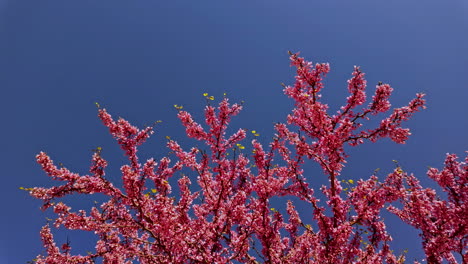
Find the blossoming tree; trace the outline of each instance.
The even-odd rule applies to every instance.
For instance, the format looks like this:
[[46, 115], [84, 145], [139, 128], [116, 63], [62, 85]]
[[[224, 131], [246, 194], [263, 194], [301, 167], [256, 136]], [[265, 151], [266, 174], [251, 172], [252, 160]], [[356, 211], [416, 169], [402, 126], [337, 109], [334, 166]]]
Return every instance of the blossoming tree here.
[[[388, 210], [421, 231], [422, 244], [429, 263], [456, 262], [468, 263], [467, 247], [468, 235], [468, 168], [466, 162], [460, 162], [455, 155], [448, 155], [443, 170], [429, 169], [428, 176], [435, 180], [446, 193], [446, 201], [437, 196], [434, 190], [421, 187], [417, 179], [403, 171], [399, 166], [381, 182], [374, 174], [366, 180], [359, 180], [352, 189], [344, 188], [340, 174], [346, 161], [345, 145], [357, 146], [368, 140], [372, 142], [387, 137], [397, 143], [405, 143], [411, 132], [400, 125], [424, 106], [423, 94], [418, 94], [407, 106], [395, 109], [373, 129], [363, 129], [363, 124], [373, 116], [390, 110], [389, 97], [393, 89], [387, 84], [379, 83], [370, 103], [366, 104], [366, 81], [359, 67], [355, 67], [348, 85], [349, 95], [346, 103], [334, 116], [328, 113], [327, 105], [321, 102], [322, 79], [329, 71], [329, 64], [313, 64], [290, 52], [291, 64], [298, 69], [294, 86], [284, 86], [284, 93], [295, 101], [295, 106], [285, 123], [275, 124], [276, 135], [267, 147], [256, 140], [251, 141], [252, 154], [243, 154], [241, 142], [246, 138], [246, 131], [242, 129], [231, 135], [226, 135], [231, 118], [241, 111], [242, 105], [230, 104], [226, 97], [215, 107], [208, 105], [205, 109], [205, 127], [194, 120], [190, 114], [179, 107], [178, 116], [186, 130], [187, 136], [207, 144], [205, 149], [198, 148], [184, 149], [174, 140], [169, 140], [167, 146], [174, 156], [140, 162], [137, 152], [138, 148], [153, 132], [153, 127], [138, 129], [122, 118], [115, 121], [105, 109], [99, 108], [99, 116], [128, 157], [128, 164], [121, 167], [123, 186], [117, 187], [104, 175], [107, 164], [99, 149], [94, 153], [89, 175], [81, 175], [56, 166], [44, 151], [37, 155], [37, 161], [48, 175], [63, 184], [50, 188], [28, 188], [31, 195], [43, 201], [43, 210], [52, 207], [57, 216], [53, 226], [94, 232], [98, 237], [94, 252], [83, 255], [72, 254], [70, 244], [56, 245], [49, 224], [42, 228], [41, 235], [47, 254], [37, 256], [36, 263], [94, 263], [99, 260], [105, 263], [389, 263], [404, 263], [405, 255], [395, 255], [388, 244], [392, 240], [380, 215], [383, 210]], [[88, 212], [82, 210], [73, 212], [68, 205], [54, 200], [72, 194], [89, 194], [101, 193], [109, 199]], [[330, 183], [320, 189], [326, 201], [322, 203], [302, 167], [307, 160], [318, 162]], [[286, 211], [281, 212], [271, 207], [271, 199], [284, 196], [295, 197], [309, 205], [310, 214], [300, 214], [291, 200], [285, 201]], [[169, 182], [177, 178], [178, 192]]]

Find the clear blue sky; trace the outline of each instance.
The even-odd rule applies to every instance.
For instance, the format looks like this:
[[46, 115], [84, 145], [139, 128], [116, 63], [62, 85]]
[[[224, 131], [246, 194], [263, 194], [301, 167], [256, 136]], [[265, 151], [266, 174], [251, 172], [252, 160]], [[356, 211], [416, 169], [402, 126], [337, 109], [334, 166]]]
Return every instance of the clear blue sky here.
[[[468, 148], [467, 132], [468, 128], [468, 4], [466, 0], [388, 1], [365, 0], [349, 1], [320, 1], [306, 0], [276, 1], [229, 1], [85, 0], [79, 1], [41, 0], [0, 0], [0, 75], [1, 103], [0, 158], [2, 170], [1, 199], [3, 203], [0, 221], [0, 263], [25, 263], [43, 250], [38, 231], [52, 213], [39, 211], [40, 202], [30, 197], [17, 187], [49, 186], [53, 184], [34, 161], [38, 151], [44, 151], [73, 171], [86, 173], [90, 165], [91, 149], [101, 145], [104, 157], [111, 162], [109, 176], [119, 180], [118, 170], [124, 160], [118, 147], [98, 118], [94, 102], [98, 102], [116, 117], [121, 116], [139, 126], [162, 120], [154, 135], [142, 149], [143, 160], [152, 156], [159, 158], [168, 152], [163, 147], [166, 134], [188, 146], [191, 141], [185, 140], [173, 104], [179, 104], [199, 117], [205, 102], [201, 94], [206, 91], [219, 99], [225, 91], [233, 101], [245, 101], [245, 109], [233, 123], [234, 128], [241, 127], [258, 130], [265, 141], [272, 136], [272, 122], [284, 121], [291, 108], [291, 101], [282, 94], [281, 82], [292, 85], [294, 71], [289, 66], [287, 51], [301, 51], [301, 55], [315, 62], [330, 62], [332, 70], [327, 79], [323, 97], [335, 111], [345, 102], [346, 86], [354, 65], [360, 65], [368, 80], [368, 89], [372, 92], [378, 81], [390, 83], [395, 90], [391, 102], [394, 107], [405, 105], [418, 92], [427, 93], [428, 109], [417, 114], [406, 126], [412, 129], [413, 135], [405, 145], [397, 145], [387, 140], [353, 149], [342, 177], [354, 179], [366, 178], [378, 167], [382, 177], [393, 168], [392, 159], [398, 160], [405, 170], [414, 172], [426, 186], [435, 186], [425, 175], [428, 165], [441, 167], [447, 152], [463, 155]], [[397, 250], [409, 248], [409, 260], [422, 257], [420, 242], [412, 228], [399, 224], [395, 217], [386, 216]], [[59, 231], [56, 238], [63, 244], [69, 235], [72, 245], [83, 253], [94, 246], [92, 234]], [[325, 180], [316, 165], [306, 166], [306, 175], [318, 188]], [[74, 206], [87, 208], [95, 198], [74, 197], [67, 200]]]

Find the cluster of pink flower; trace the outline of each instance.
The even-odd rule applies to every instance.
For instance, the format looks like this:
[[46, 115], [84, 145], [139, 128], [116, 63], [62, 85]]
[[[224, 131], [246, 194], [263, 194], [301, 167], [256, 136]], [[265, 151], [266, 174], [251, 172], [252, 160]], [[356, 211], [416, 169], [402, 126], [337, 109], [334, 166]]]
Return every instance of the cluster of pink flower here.
[[[370, 103], [362, 107], [366, 100], [364, 75], [357, 66], [348, 84], [349, 96], [346, 104], [334, 116], [327, 113], [328, 106], [320, 101], [320, 91], [323, 87], [322, 79], [329, 71], [329, 64], [314, 65], [291, 53], [292, 65], [297, 68], [295, 86], [285, 86], [284, 93], [295, 101], [295, 107], [287, 119], [287, 124], [275, 124], [276, 134], [267, 149], [257, 140], [252, 141], [252, 155], [247, 155], [238, 148], [240, 141], [246, 139], [246, 131], [241, 129], [229, 137], [225, 136], [231, 118], [239, 113], [242, 108], [239, 104], [230, 104], [225, 97], [217, 107], [207, 106], [205, 110], [206, 129], [196, 122], [188, 112], [180, 110], [178, 116], [185, 128], [187, 135], [205, 143], [210, 150], [195, 148], [186, 151], [176, 142], [170, 139], [167, 145], [177, 159], [174, 163], [166, 156], [158, 162], [152, 159], [140, 164], [137, 155], [137, 149], [153, 132], [151, 127], [140, 130], [121, 119], [114, 121], [105, 109], [99, 109], [99, 116], [125, 152], [130, 162], [121, 168], [123, 183], [122, 188], [115, 187], [105, 176], [106, 162], [98, 150], [93, 156], [90, 175], [81, 176], [64, 168], [57, 168], [46, 154], [41, 152], [36, 159], [48, 175], [65, 184], [50, 188], [31, 188], [30, 194], [44, 201], [44, 209], [53, 206], [56, 214], [55, 227], [92, 231], [99, 237], [94, 252], [87, 255], [72, 255], [70, 245], [56, 246], [49, 225], [44, 226], [40, 233], [48, 255], [38, 256], [37, 263], [94, 263], [99, 258], [108, 263], [236, 263], [404, 263], [404, 255], [395, 255], [389, 245], [391, 238], [380, 215], [382, 210], [388, 209], [409, 224], [421, 230], [422, 242], [429, 263], [456, 262], [455, 254], [464, 263], [468, 263], [467, 249], [468, 233], [468, 162], [458, 162], [456, 155], [448, 155], [444, 170], [430, 169], [428, 173], [448, 194], [448, 201], [437, 197], [434, 190], [422, 188], [416, 178], [398, 167], [381, 183], [374, 174], [367, 180], [361, 180], [350, 190], [343, 188], [340, 173], [346, 161], [344, 145], [357, 146], [367, 139], [374, 142], [380, 138], [388, 137], [397, 143], [404, 143], [411, 133], [400, 124], [424, 106], [423, 94], [419, 94], [405, 107], [397, 108], [374, 129], [362, 129], [363, 122], [372, 116], [390, 110], [389, 97], [393, 89], [387, 84], [379, 83]], [[87, 212], [83, 211], [71, 212], [71, 208], [61, 202], [55, 204], [52, 200], [72, 193], [90, 194], [99, 193], [109, 196], [109, 200]], [[301, 167], [307, 158], [318, 162], [331, 183], [320, 189], [327, 199], [326, 203], [320, 203]], [[302, 220], [292, 201], [287, 201], [286, 212], [282, 213], [271, 207], [271, 198], [289, 195], [297, 197], [309, 204], [313, 219]], [[178, 177], [178, 195], [174, 195], [169, 180]], [[402, 209], [392, 206], [393, 201], [403, 203]], [[181, 170], [192, 170], [190, 176], [182, 175]], [[199, 187], [191, 187], [195, 178]], [[312, 220], [314, 225], [304, 224]]]

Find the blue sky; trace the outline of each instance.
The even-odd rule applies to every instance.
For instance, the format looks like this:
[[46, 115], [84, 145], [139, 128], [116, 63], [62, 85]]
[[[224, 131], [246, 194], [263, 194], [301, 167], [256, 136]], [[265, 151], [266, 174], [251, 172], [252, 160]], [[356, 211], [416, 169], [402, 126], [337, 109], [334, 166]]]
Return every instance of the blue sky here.
[[[159, 158], [168, 152], [164, 145], [166, 134], [188, 146], [192, 141], [185, 139], [173, 105], [180, 104], [200, 118], [205, 102], [202, 93], [206, 92], [220, 99], [225, 91], [233, 101], [245, 101], [244, 110], [232, 123], [234, 131], [239, 127], [258, 130], [264, 143], [273, 135], [272, 122], [284, 121], [293, 103], [282, 94], [281, 82], [292, 85], [294, 73], [290, 67], [287, 51], [300, 51], [301, 55], [314, 62], [330, 62], [331, 71], [326, 80], [323, 98], [335, 112], [346, 100], [346, 84], [354, 65], [359, 65], [366, 74], [369, 92], [380, 81], [390, 84], [395, 90], [391, 100], [393, 107], [403, 106], [419, 91], [427, 94], [428, 108], [404, 124], [414, 132], [406, 145], [398, 145], [386, 140], [352, 149], [343, 177], [353, 179], [366, 178], [378, 167], [381, 178], [394, 167], [393, 159], [398, 160], [405, 170], [415, 173], [427, 187], [435, 185], [424, 176], [428, 166], [441, 167], [447, 152], [463, 155], [468, 146], [466, 134], [468, 127], [468, 5], [465, 0], [429, 1], [375, 1], [368, 0], [346, 1], [276, 1], [218, 1], [96, 0], [70, 1], [0, 0], [0, 88], [2, 92], [0, 110], [3, 123], [0, 136], [2, 174], [1, 195], [3, 206], [1, 221], [0, 263], [25, 263], [43, 250], [38, 231], [52, 213], [39, 211], [40, 203], [18, 187], [52, 186], [53, 182], [41, 171], [34, 158], [37, 153], [44, 151], [73, 171], [85, 174], [88, 170], [93, 147], [102, 146], [104, 155], [111, 163], [108, 174], [119, 181], [119, 167], [125, 162], [117, 145], [97, 117], [96, 100], [116, 117], [121, 116], [140, 127], [158, 120], [164, 121], [156, 129], [156, 133], [141, 150], [143, 160], [152, 156]], [[398, 250], [409, 248], [409, 260], [423, 257], [417, 232], [388, 215], [388, 225]], [[92, 248], [93, 234], [57, 231], [57, 241], [64, 243], [68, 235], [73, 247], [85, 251]], [[326, 181], [317, 165], [306, 165], [306, 175], [317, 188]], [[87, 208], [94, 199], [75, 196], [65, 201], [77, 207]]]

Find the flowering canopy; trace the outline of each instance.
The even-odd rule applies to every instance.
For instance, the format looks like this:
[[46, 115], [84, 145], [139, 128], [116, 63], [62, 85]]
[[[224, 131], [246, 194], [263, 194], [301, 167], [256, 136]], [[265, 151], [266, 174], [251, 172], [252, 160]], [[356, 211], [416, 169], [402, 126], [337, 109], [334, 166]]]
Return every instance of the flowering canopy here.
[[[404, 255], [396, 256], [390, 248], [391, 238], [380, 215], [382, 210], [387, 209], [409, 224], [421, 230], [422, 243], [429, 263], [441, 263], [444, 259], [456, 264], [455, 254], [467, 264], [468, 216], [468, 173], [466, 162], [458, 162], [456, 155], [448, 155], [443, 171], [431, 168], [427, 174], [438, 183], [448, 195], [448, 200], [443, 200], [436, 195], [434, 190], [422, 188], [416, 178], [398, 167], [381, 182], [374, 174], [367, 180], [359, 180], [354, 188], [344, 188], [340, 174], [346, 161], [345, 145], [356, 146], [367, 140], [374, 142], [386, 136], [397, 143], [405, 143], [410, 133], [402, 124], [425, 105], [424, 94], [418, 94], [407, 106], [395, 109], [373, 129], [363, 129], [363, 124], [373, 116], [390, 111], [389, 97], [393, 89], [387, 84], [379, 83], [371, 100], [366, 106], [366, 81], [359, 67], [355, 67], [348, 85], [349, 95], [345, 104], [334, 116], [328, 113], [328, 106], [321, 102], [322, 79], [330, 71], [329, 64], [313, 64], [290, 52], [291, 65], [298, 69], [294, 86], [284, 86], [284, 93], [295, 101], [295, 106], [285, 123], [275, 124], [276, 134], [267, 148], [256, 140], [252, 141], [252, 154], [243, 154], [241, 142], [247, 137], [244, 128], [231, 135], [226, 135], [231, 118], [241, 112], [242, 104], [230, 104], [226, 97], [216, 107], [209, 105], [205, 108], [205, 127], [198, 123], [180, 105], [175, 108], [188, 136], [206, 144], [206, 149], [197, 148], [183, 149], [175, 140], [169, 140], [167, 146], [176, 157], [164, 157], [157, 161], [153, 159], [140, 163], [137, 153], [138, 148], [153, 132], [153, 127], [138, 129], [122, 118], [115, 121], [105, 109], [99, 108], [99, 116], [128, 157], [129, 163], [121, 167], [123, 186], [118, 188], [104, 176], [107, 162], [101, 155], [100, 149], [93, 154], [90, 175], [80, 175], [65, 168], [58, 168], [44, 151], [37, 155], [37, 161], [49, 176], [64, 184], [50, 188], [28, 188], [32, 196], [43, 200], [43, 210], [52, 207], [57, 216], [53, 226], [94, 232], [98, 237], [94, 252], [84, 255], [73, 255], [69, 243], [56, 246], [49, 224], [42, 228], [41, 235], [47, 254], [37, 256], [36, 263], [94, 263], [99, 259], [106, 263], [245, 263], [401, 263], [405, 261]], [[100, 193], [108, 197], [107, 201], [87, 212], [83, 210], [76, 212], [62, 202], [54, 203], [56, 199], [73, 193], [84, 194]], [[302, 168], [303, 163], [310, 158], [318, 163], [329, 180], [329, 185], [321, 187], [326, 203], [319, 200]], [[292, 200], [286, 202], [286, 213], [271, 208], [270, 199], [283, 196], [297, 197], [309, 205], [311, 215], [299, 215]], [[177, 196], [172, 190], [171, 179], [177, 179], [178, 187]], [[394, 202], [400, 202], [403, 208], [397, 208]], [[192, 171], [186, 176], [182, 171]]]

